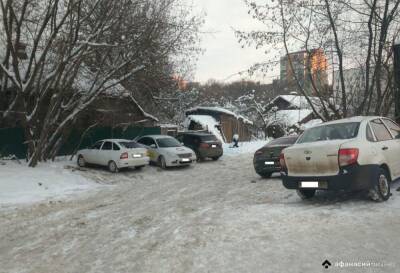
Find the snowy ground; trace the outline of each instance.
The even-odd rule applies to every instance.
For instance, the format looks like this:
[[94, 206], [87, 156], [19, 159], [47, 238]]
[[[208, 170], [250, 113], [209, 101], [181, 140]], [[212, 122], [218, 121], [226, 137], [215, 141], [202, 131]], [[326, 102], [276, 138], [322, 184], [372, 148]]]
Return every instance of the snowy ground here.
[[[89, 194], [80, 194], [75, 198], [66, 198], [56, 202], [41, 201], [28, 206], [10, 207], [4, 206], [0, 212], [0, 273], [24, 272], [57, 273], [68, 272], [147, 272], [171, 272], [175, 273], [200, 272], [362, 272], [399, 272], [398, 250], [400, 245], [400, 192], [395, 191], [400, 185], [394, 183], [392, 199], [385, 203], [373, 203], [361, 195], [340, 193], [319, 193], [314, 200], [307, 202], [301, 201], [294, 192], [284, 189], [278, 177], [266, 180], [259, 178], [252, 168], [252, 153], [259, 145], [247, 144], [238, 150], [226, 150], [227, 155], [217, 162], [204, 162], [188, 168], [163, 171], [150, 166], [141, 171], [124, 171], [114, 175], [103, 169], [89, 169], [80, 174], [99, 183], [114, 186], [103, 186]], [[327, 271], [320, 264], [326, 259], [334, 262], [373, 262], [386, 263], [385, 267], [371, 268], [332, 267]]]
[[53, 163], [42, 164], [35, 168], [29, 168], [25, 162], [18, 163], [13, 161], [2, 161], [0, 165], [0, 205], [20, 204], [23, 203], [28, 204], [34, 202], [56, 200], [68, 197], [84, 191], [98, 187], [93, 181], [85, 178], [77, 172], [72, 172], [68, 165], [74, 165], [71, 163], [62, 161]]

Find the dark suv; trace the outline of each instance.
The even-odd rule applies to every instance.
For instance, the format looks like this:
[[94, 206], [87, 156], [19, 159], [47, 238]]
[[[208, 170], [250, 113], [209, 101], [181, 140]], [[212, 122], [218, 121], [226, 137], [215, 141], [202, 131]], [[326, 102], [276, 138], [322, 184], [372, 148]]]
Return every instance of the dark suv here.
[[280, 155], [282, 150], [288, 147], [293, 145], [297, 140], [298, 136], [287, 136], [289, 137], [284, 137], [272, 140], [266, 145], [260, 149], [255, 152], [253, 162], [256, 173], [265, 178], [271, 177], [272, 173], [281, 171], [280, 160]]
[[191, 148], [196, 154], [198, 160], [200, 161], [206, 158], [212, 158], [213, 160], [217, 160], [223, 155], [223, 151], [222, 144], [214, 135], [209, 133], [195, 132], [183, 132], [177, 134], [176, 138], [187, 147]]

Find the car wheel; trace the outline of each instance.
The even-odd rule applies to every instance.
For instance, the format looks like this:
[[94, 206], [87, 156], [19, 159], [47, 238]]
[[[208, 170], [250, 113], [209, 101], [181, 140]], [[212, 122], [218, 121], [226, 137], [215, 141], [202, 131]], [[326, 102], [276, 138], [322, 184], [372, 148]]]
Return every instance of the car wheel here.
[[378, 175], [376, 179], [376, 181], [374, 181], [374, 186], [371, 190], [370, 188], [369, 194], [370, 198], [374, 201], [379, 202], [387, 201], [390, 197], [391, 196], [390, 189], [390, 178], [386, 170], [382, 169], [380, 169]]
[[216, 161], [219, 160], [220, 157], [212, 157], [212, 160]]
[[84, 167], [86, 166], [86, 162], [83, 156], [81, 155], [79, 155], [77, 161], [78, 166], [80, 167]]
[[161, 155], [158, 159], [158, 166], [163, 169], [166, 169], [167, 168], [165, 158], [162, 156]]
[[301, 199], [305, 200], [313, 198], [315, 196], [316, 190], [314, 189], [297, 189], [297, 193]]
[[264, 178], [271, 178], [272, 174], [273, 173], [269, 172], [267, 173], [260, 173], [259, 175]]
[[108, 164], [108, 168], [110, 172], [115, 173], [119, 172], [118, 171], [118, 168], [115, 162], [114, 161], [110, 161]]

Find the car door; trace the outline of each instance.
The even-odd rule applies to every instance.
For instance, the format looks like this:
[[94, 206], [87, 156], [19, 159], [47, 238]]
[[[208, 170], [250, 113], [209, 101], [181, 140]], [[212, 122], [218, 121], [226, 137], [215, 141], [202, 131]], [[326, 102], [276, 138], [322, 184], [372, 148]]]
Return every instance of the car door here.
[[102, 146], [98, 153], [97, 158], [97, 164], [105, 166], [107, 166], [109, 161], [111, 160], [112, 146], [113, 145], [111, 141], [105, 141]]
[[158, 147], [155, 140], [152, 138], [148, 138], [147, 143], [148, 141], [148, 145], [149, 155], [150, 159], [154, 162], [157, 162], [159, 154]]
[[122, 152], [121, 149], [122, 147], [118, 144], [115, 142], [113, 142], [113, 147], [112, 151], [110, 151], [111, 153], [110, 158], [115, 161], [119, 160], [121, 156]]
[[394, 141], [393, 137], [381, 119], [375, 119], [369, 122], [376, 139], [375, 146], [378, 153], [381, 153], [385, 160], [385, 163], [388, 165], [393, 178], [398, 176], [399, 169], [396, 162], [398, 161], [397, 157], [399, 152], [397, 148], [396, 142]]
[[156, 162], [158, 156], [156, 151], [154, 147], [150, 147], [153, 143], [155, 146], [155, 143], [153, 139], [149, 137], [141, 137], [137, 142], [143, 145], [148, 149], [149, 157], [151, 161]]
[[392, 135], [393, 139], [391, 142], [392, 142], [394, 157], [395, 165], [393, 171], [392, 169], [393, 177], [394, 178], [396, 178], [400, 176], [400, 156], [398, 156], [400, 153], [400, 126], [393, 121], [385, 118], [386, 119], [382, 119], [384, 123], [389, 130]]
[[98, 141], [87, 150], [87, 154], [85, 155], [85, 159], [88, 163], [93, 164], [97, 164], [96, 161], [96, 157], [103, 143], [103, 141]]

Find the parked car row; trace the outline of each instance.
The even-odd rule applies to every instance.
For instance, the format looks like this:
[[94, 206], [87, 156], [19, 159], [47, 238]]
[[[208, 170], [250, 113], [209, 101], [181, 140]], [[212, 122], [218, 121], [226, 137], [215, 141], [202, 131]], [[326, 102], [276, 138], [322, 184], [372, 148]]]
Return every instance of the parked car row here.
[[[387, 201], [390, 197], [390, 183], [400, 177], [400, 126], [390, 119], [382, 117], [354, 117], [325, 123], [309, 129], [296, 139], [292, 138], [277, 139], [256, 152], [254, 159], [254, 165], [257, 172], [262, 176], [268, 177], [272, 172], [280, 171], [283, 183], [286, 188], [296, 190], [303, 199], [313, 198], [317, 190], [368, 190], [370, 198], [376, 201]], [[279, 166], [277, 162], [276, 153], [281, 149]]]
[[203, 160], [206, 158], [219, 159], [223, 154], [222, 143], [213, 135], [208, 133], [194, 132], [186, 132], [178, 134], [177, 138], [165, 135], [149, 135], [140, 137], [134, 140], [116, 139], [110, 139], [100, 140], [90, 147], [77, 152], [77, 162], [78, 166], [83, 167], [89, 164], [104, 166], [108, 167], [109, 171], [114, 172], [124, 168], [134, 168], [139, 169], [151, 163], [153, 163], [164, 169], [170, 167], [187, 166], [198, 160]]

